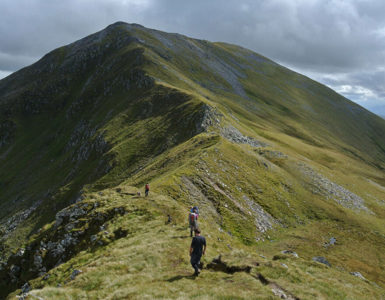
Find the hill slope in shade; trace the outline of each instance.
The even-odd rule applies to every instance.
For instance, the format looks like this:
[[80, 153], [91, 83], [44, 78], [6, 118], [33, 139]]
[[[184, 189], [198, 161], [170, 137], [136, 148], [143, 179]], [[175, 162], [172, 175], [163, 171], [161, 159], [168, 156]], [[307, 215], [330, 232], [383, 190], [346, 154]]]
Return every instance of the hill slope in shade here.
[[[296, 298], [377, 298], [384, 296], [385, 194], [385, 121], [322, 85], [246, 49], [233, 45], [204, 41], [119, 22], [81, 40], [53, 51], [31, 66], [23, 69], [0, 81], [0, 211], [2, 262], [0, 271], [2, 295], [12, 298], [26, 282], [34, 289], [31, 293], [44, 298], [58, 298], [213, 297], [267, 298], [275, 295]], [[209, 242], [205, 268], [201, 277], [191, 282], [187, 251], [189, 244], [186, 220], [188, 208], [196, 203], [200, 208], [202, 229]], [[151, 186], [150, 198], [137, 197], [136, 192], [149, 182]], [[325, 257], [330, 266], [314, 261], [315, 257]], [[202, 288], [191, 294], [191, 285]], [[171, 224], [165, 224], [168, 214], [173, 218]], [[73, 269], [83, 270], [77, 277]]]

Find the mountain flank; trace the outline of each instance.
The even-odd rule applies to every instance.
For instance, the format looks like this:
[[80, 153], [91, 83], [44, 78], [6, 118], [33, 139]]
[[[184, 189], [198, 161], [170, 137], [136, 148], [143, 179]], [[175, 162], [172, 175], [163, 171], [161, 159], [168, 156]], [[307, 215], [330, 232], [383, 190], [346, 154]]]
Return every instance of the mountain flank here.
[[[37, 62], [0, 81], [0, 277], [1, 297], [11, 299], [17, 296], [47, 299], [168, 298], [218, 298], [261, 299], [275, 297], [288, 298], [378, 299], [385, 296], [384, 248], [385, 244], [385, 121], [324, 86], [251, 51], [235, 45], [205, 41], [146, 28], [140, 25], [117, 22], [101, 31], [50, 52]], [[193, 278], [187, 250], [191, 243], [187, 226], [187, 211], [194, 205], [199, 206], [201, 229], [209, 244], [200, 277]], [[151, 187], [150, 195], [143, 198], [143, 188], [147, 182]]]

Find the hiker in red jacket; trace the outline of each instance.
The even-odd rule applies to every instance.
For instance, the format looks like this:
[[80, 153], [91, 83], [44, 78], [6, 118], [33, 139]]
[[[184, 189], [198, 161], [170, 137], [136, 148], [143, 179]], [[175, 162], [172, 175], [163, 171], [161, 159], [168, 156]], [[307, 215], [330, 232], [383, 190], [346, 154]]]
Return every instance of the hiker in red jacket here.
[[145, 186], [145, 196], [148, 196], [150, 188], [148, 182]]
[[190, 236], [192, 237], [193, 230], [194, 232], [198, 227], [198, 217], [197, 210], [195, 209], [193, 209], [193, 212], [191, 212], [190, 211], [188, 219], [189, 218]]

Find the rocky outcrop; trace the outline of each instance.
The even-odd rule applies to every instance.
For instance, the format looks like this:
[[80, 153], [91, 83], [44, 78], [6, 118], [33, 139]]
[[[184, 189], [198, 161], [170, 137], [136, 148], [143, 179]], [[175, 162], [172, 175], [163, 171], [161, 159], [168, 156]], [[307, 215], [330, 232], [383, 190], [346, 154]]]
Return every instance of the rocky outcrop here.
[[88, 160], [90, 156], [93, 152], [98, 154], [102, 154], [106, 152], [109, 148], [108, 144], [105, 140], [102, 133], [97, 132], [97, 127], [92, 127], [86, 122], [82, 120], [75, 128], [67, 144], [66, 148], [66, 152], [71, 152], [72, 162], [78, 162]]
[[25, 248], [19, 250], [14, 254], [10, 256], [0, 269], [0, 282], [9, 283], [3, 288], [11, 290], [20, 287], [22, 283], [39, 276], [43, 276], [47, 272], [54, 267], [66, 261], [81, 251], [90, 247], [98, 247], [116, 239], [124, 237], [128, 234], [127, 230], [120, 228], [112, 233], [106, 232], [106, 222], [118, 215], [123, 215], [127, 213], [125, 207], [116, 207], [105, 210], [99, 208], [98, 202], [79, 202], [57, 213], [55, 221], [50, 228], [45, 231], [41, 231]]
[[0, 241], [5, 240], [20, 224], [24, 221], [40, 206], [41, 202], [42, 201], [36, 201], [32, 206], [17, 213], [5, 220], [0, 226]]
[[254, 138], [243, 135], [239, 130], [231, 125], [223, 125], [224, 121], [224, 115], [215, 108], [208, 105], [204, 104], [201, 110], [200, 115], [195, 125], [197, 133], [205, 132], [209, 132], [210, 128], [215, 131], [218, 131], [221, 136], [230, 141], [234, 143], [241, 144], [247, 144], [253, 147], [265, 147], [268, 145]]
[[206, 104], [203, 104], [200, 110], [199, 115], [195, 124], [197, 134], [198, 133], [205, 132], [209, 131], [209, 128], [213, 126], [215, 128], [219, 127], [220, 125], [221, 120], [223, 116], [219, 111], [212, 107]]

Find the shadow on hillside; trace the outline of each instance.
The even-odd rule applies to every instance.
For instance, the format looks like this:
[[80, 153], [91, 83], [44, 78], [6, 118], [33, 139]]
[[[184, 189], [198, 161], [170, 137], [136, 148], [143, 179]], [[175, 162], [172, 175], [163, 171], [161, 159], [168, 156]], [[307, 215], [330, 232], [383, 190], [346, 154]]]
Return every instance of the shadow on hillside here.
[[192, 238], [190, 236], [186, 235], [182, 235], [180, 236], [176, 236], [170, 237], [173, 239], [179, 239]]
[[197, 277], [198, 276], [190, 275], [178, 275], [176, 276], [175, 276], [171, 278], [166, 280], [166, 281], [171, 282], [172, 282], [186, 278], [185, 279], [195, 280]]

